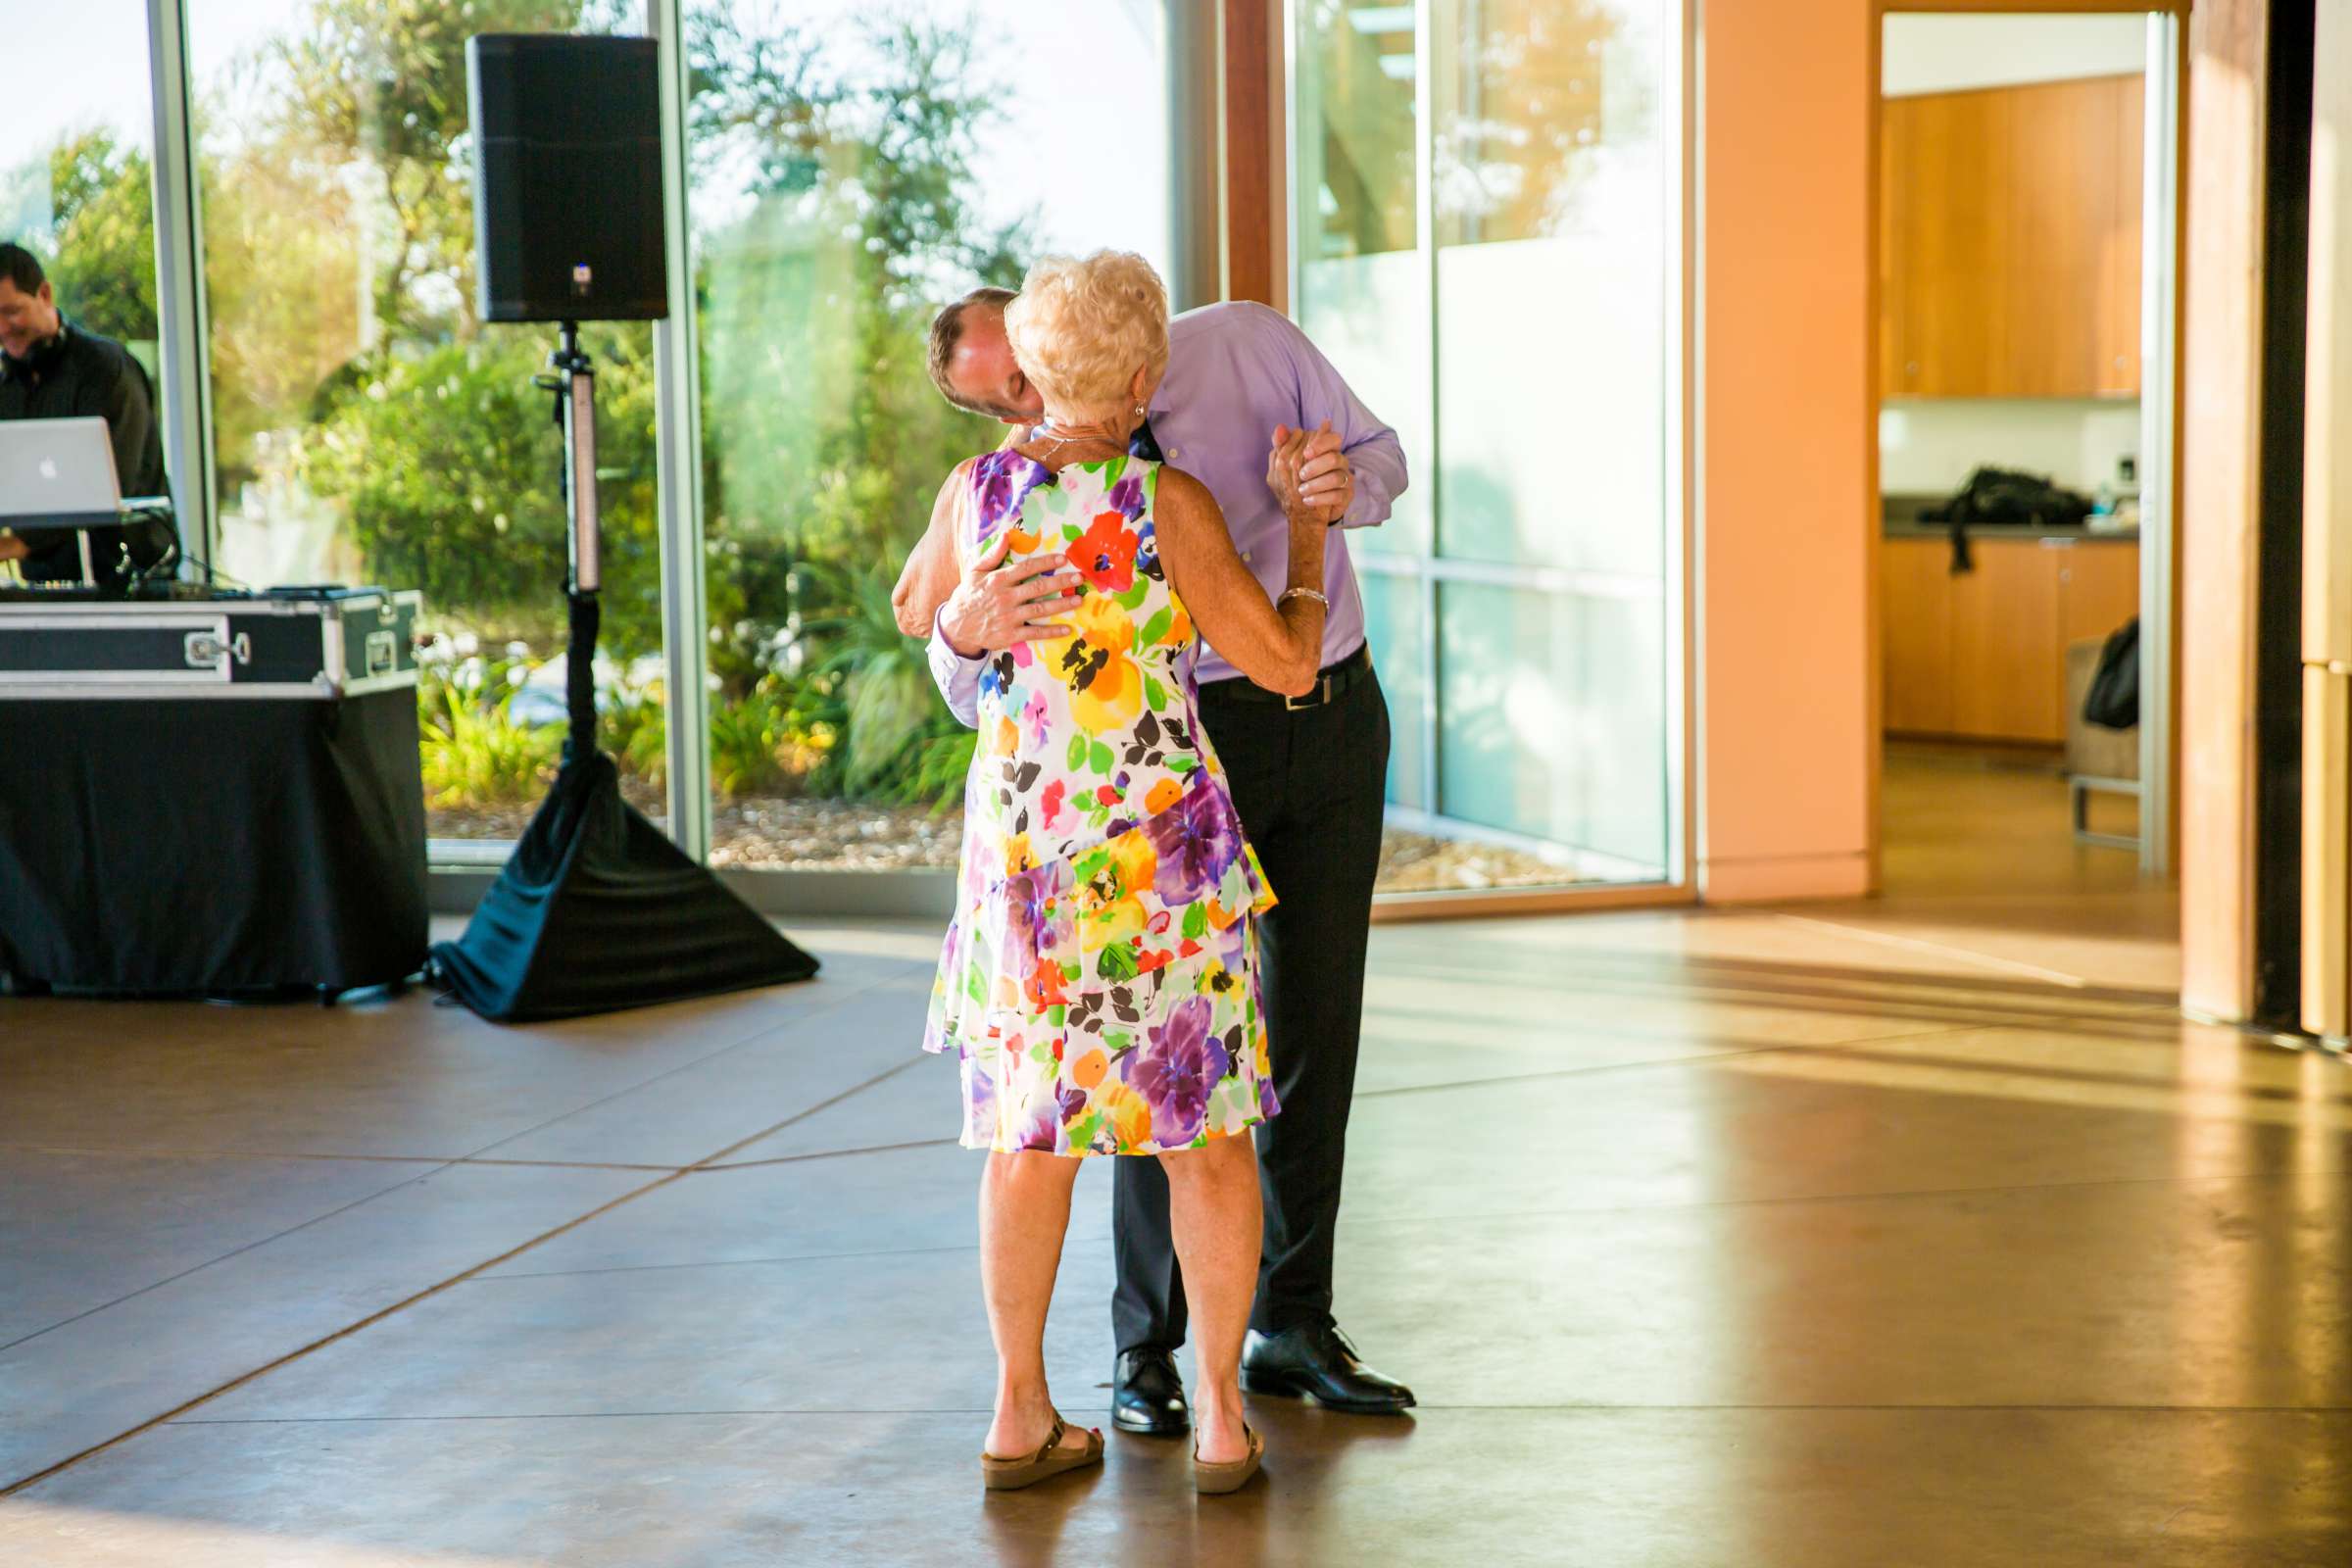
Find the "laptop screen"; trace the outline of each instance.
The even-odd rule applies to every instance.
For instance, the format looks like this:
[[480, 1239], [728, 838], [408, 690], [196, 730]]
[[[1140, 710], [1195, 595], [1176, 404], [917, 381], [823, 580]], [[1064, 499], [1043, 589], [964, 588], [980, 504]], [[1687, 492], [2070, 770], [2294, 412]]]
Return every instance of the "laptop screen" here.
[[24, 534], [50, 529], [113, 525], [121, 522], [121, 494], [109, 429], [102, 416], [0, 420], [0, 524]]

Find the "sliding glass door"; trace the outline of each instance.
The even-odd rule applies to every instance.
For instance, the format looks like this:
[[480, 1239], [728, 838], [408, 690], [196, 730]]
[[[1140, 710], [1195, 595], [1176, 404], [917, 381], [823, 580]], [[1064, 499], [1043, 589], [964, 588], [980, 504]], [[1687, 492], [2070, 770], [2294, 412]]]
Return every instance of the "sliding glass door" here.
[[1669, 0], [1438, 0], [1383, 5], [1297, 0], [1292, 54], [1294, 314], [1368, 402], [1403, 435], [1414, 482], [1387, 526], [1355, 536], [1372, 640], [1396, 725], [1386, 893], [1661, 882], [1680, 874], [1680, 518], [1681, 9]]

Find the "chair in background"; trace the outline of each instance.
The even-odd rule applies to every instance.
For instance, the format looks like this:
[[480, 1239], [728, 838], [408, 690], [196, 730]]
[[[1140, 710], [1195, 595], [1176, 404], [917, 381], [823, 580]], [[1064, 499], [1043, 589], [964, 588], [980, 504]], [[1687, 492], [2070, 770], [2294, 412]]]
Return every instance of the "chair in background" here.
[[2139, 848], [2138, 834], [2125, 835], [2093, 832], [2087, 824], [2088, 797], [2093, 790], [2140, 797], [2139, 732], [2136, 726], [2122, 731], [2091, 723], [2083, 717], [2084, 699], [2100, 660], [2104, 640], [2094, 638], [2074, 642], [2067, 650], [2065, 668], [2066, 736], [2065, 760], [2074, 834], [2078, 842], [2132, 850]]

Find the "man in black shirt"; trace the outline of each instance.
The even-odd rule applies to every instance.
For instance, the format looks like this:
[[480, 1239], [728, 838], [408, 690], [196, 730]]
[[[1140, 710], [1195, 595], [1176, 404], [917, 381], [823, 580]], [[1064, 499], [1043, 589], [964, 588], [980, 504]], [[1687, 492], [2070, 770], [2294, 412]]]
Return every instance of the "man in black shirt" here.
[[[55, 303], [52, 288], [35, 257], [19, 245], [0, 243], [0, 419], [101, 416], [108, 421], [122, 492], [126, 498], [167, 495], [162, 447], [152, 391], [144, 368], [122, 345], [66, 320]], [[149, 524], [91, 531], [91, 553], [103, 585], [120, 586], [131, 570], [148, 568], [167, 558], [172, 543], [169, 529]], [[29, 581], [79, 579], [80, 554], [72, 534], [58, 534], [37, 542], [0, 534], [0, 561], [19, 560]]]

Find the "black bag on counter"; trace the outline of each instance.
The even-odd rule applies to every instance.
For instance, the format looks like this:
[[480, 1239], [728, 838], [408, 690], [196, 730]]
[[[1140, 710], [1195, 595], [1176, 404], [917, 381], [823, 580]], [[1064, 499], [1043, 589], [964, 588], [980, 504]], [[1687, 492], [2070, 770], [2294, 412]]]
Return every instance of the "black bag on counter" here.
[[2044, 529], [2080, 527], [2096, 507], [2091, 499], [2057, 485], [2045, 476], [1985, 466], [1976, 469], [1959, 492], [1941, 506], [1925, 509], [1919, 514], [1922, 521], [1949, 523], [1953, 550], [1951, 570], [1956, 574], [1973, 570], [1966, 530], [1975, 524]]
[[2095, 508], [2093, 500], [2060, 486], [2043, 476], [1986, 466], [1976, 469], [1959, 492], [1940, 507], [1922, 512], [1922, 520], [1968, 524], [1988, 524], [2041, 528], [2068, 528], [2080, 526]]
[[2116, 730], [2128, 730], [2137, 725], [2139, 716], [2139, 622], [2135, 616], [2106, 639], [2096, 668], [2085, 693], [2082, 715], [2087, 722]]

